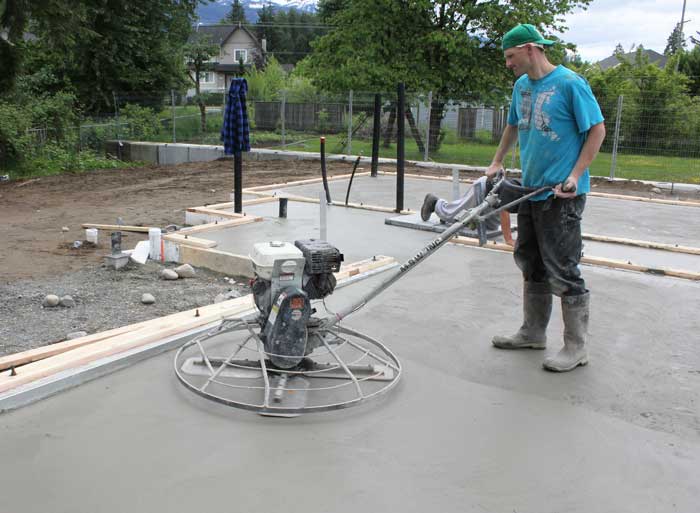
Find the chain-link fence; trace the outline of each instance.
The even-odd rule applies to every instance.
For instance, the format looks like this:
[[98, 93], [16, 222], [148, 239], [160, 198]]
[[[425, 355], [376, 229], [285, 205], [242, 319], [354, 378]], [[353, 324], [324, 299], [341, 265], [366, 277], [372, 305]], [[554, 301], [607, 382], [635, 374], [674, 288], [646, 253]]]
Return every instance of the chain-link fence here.
[[[305, 151], [319, 151], [319, 137], [326, 137], [326, 148], [330, 153], [371, 155], [374, 130], [380, 130], [379, 156], [395, 158], [398, 121], [396, 117], [397, 92], [393, 91], [380, 93], [351, 91], [341, 95], [303, 95], [287, 91], [279, 91], [262, 99], [249, 94], [247, 103], [252, 148], [282, 148]], [[607, 136], [600, 153], [591, 167], [592, 175], [681, 182], [700, 183], [700, 100], [692, 97], [685, 103], [673, 103], [662, 98], [641, 96], [634, 98], [621, 98], [600, 102], [606, 120]], [[104, 152], [105, 141], [114, 139], [221, 145], [220, 133], [227, 94], [224, 90], [202, 92], [198, 101], [175, 92], [163, 97], [134, 94], [114, 94], [115, 113], [112, 117], [92, 120], [58, 134], [39, 128], [30, 131], [37, 152], [54, 140], [73, 150]], [[407, 159], [486, 166], [490, 163], [507, 120], [508, 106], [506, 99], [501, 105], [483, 104], [470, 99], [441, 98], [431, 92], [406, 94], [405, 123], [405, 154]], [[517, 148], [507, 160], [508, 167], [519, 167]], [[374, 118], [377, 105], [380, 113], [377, 127]]]

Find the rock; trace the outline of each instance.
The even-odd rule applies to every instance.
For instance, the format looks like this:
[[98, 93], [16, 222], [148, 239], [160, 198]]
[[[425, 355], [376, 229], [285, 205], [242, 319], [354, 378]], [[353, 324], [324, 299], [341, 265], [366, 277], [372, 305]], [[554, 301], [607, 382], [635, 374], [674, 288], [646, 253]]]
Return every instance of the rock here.
[[69, 227], [65, 226], [64, 226], [61, 228], [62, 232], [66, 232], [70, 231]]
[[231, 290], [225, 293], [221, 293], [216, 296], [214, 300], [214, 303], [218, 303], [232, 299], [238, 298], [242, 295], [235, 290]]
[[191, 278], [195, 277], [195, 271], [193, 267], [189, 264], [183, 264], [183, 265], [176, 267], [174, 270], [180, 278]]
[[75, 306], [75, 300], [70, 295], [66, 295], [60, 298], [60, 305], [67, 308], [71, 308]]
[[58, 306], [60, 302], [60, 298], [58, 296], [51, 294], [50, 294], [46, 296], [45, 297], [43, 301], [42, 306], [47, 307], [54, 307]]
[[227, 299], [226, 295], [225, 295], [221, 293], [219, 294], [217, 294], [214, 300], [214, 303], [220, 303], [226, 301]]
[[66, 336], [66, 340], [71, 340], [82, 337], [86, 336], [89, 334], [85, 331], [77, 331], [75, 332], [70, 333]]
[[141, 298], [141, 302], [144, 304], [153, 304], [155, 303], [155, 299], [153, 295], [149, 293], [144, 293]]
[[82, 246], [82, 241], [78, 240], [77, 240], [72, 243], [72, 248], [77, 249], [81, 248]]
[[160, 274], [162, 279], [169, 280], [176, 280], [179, 278], [178, 273], [177, 274], [174, 270], [168, 269], [164, 269]]
[[662, 194], [662, 190], [661, 189], [657, 187], [653, 187], [651, 190], [652, 193], [657, 194]]

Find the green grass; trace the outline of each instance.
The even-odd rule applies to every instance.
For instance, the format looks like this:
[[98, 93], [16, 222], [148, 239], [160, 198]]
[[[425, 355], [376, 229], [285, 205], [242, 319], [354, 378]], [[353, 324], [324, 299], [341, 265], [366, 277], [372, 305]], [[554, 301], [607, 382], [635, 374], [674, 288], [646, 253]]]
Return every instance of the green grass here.
[[[615, 174], [617, 178], [700, 184], [700, 159], [666, 156], [653, 156], [621, 154], [618, 153]], [[497, 148], [496, 144], [475, 143], [445, 139], [438, 153], [430, 154], [430, 160], [445, 163], [453, 163], [480, 166], [488, 166]], [[591, 166], [591, 175], [609, 177], [612, 157], [610, 153], [601, 152]], [[371, 155], [371, 141], [352, 139], [352, 154]], [[326, 153], [345, 153], [340, 143], [342, 136], [335, 135], [326, 137]], [[405, 147], [406, 160], [423, 160], [423, 155], [419, 153], [415, 141], [407, 139]], [[320, 151], [320, 143], [317, 138], [298, 145], [289, 145], [288, 149], [316, 152]], [[380, 144], [380, 157], [396, 158], [396, 145], [394, 144], [387, 148]], [[505, 163], [510, 166], [512, 161], [509, 153]], [[516, 158], [514, 167], [520, 167], [520, 160]]]

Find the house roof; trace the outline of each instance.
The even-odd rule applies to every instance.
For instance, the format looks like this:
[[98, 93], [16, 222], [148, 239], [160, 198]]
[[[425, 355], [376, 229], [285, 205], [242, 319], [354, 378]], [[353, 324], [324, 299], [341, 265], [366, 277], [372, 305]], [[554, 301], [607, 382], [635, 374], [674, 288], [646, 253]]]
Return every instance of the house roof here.
[[243, 31], [253, 40], [257, 47], [261, 48], [260, 43], [255, 35], [243, 25], [237, 24], [232, 24], [224, 25], [218, 24], [216, 25], [197, 25], [194, 32], [190, 36], [190, 41], [196, 40], [203, 37], [208, 37], [214, 43], [222, 46], [229, 37], [235, 32], [239, 30]]
[[[660, 68], [664, 68], [667, 61], [667, 57], [653, 50], [647, 49], [642, 49], [642, 53], [648, 58], [649, 63], [657, 65]], [[603, 71], [614, 67], [620, 64], [620, 60], [614, 55], [612, 55], [596, 63]], [[623, 57], [631, 62], [635, 62], [637, 57], [637, 52], [636, 51], [623, 54]]]

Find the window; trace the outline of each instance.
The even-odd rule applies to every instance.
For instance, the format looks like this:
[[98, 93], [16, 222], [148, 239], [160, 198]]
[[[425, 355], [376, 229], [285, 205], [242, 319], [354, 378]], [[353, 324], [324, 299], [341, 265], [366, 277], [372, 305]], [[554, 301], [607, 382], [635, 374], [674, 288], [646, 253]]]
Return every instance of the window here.
[[247, 49], [235, 49], [234, 52], [234, 61], [237, 63], [241, 61], [242, 60], [245, 64], [247, 61]]
[[200, 72], [200, 82], [203, 83], [214, 83], [215, 81], [215, 74], [212, 72]]

